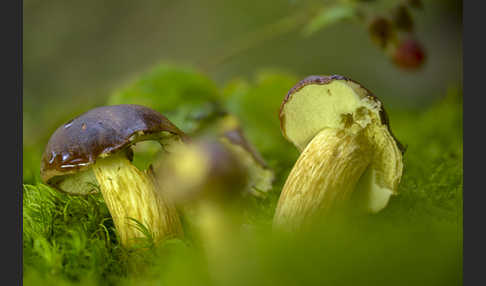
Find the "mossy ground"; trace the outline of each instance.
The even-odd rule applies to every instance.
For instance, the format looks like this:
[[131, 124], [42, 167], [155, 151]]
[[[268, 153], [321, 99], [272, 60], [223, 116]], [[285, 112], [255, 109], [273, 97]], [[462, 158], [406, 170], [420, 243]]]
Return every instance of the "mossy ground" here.
[[[203, 253], [190, 235], [183, 241], [173, 239], [156, 248], [148, 241], [135, 250], [126, 250], [119, 245], [111, 218], [101, 195], [71, 196], [54, 191], [38, 181], [39, 158], [43, 145], [24, 148], [23, 231], [23, 276], [25, 285], [206, 285], [210, 284], [233, 285], [459, 285], [462, 274], [462, 93], [453, 89], [437, 103], [421, 111], [388, 110], [393, 130], [398, 139], [407, 145], [404, 174], [400, 186], [400, 195], [393, 198], [387, 208], [378, 214], [366, 216], [348, 216], [323, 223], [305, 234], [292, 237], [271, 232], [270, 223], [282, 184], [298, 155], [294, 147], [282, 140], [276, 120], [275, 104], [296, 81], [291, 75], [268, 75], [260, 78], [253, 84], [237, 81], [227, 86], [222, 93], [229, 103], [226, 108], [240, 117], [248, 135], [276, 171], [277, 177], [275, 186], [265, 199], [253, 199], [248, 203], [246, 231], [228, 252], [227, 260], [214, 269], [209, 266]], [[268, 95], [269, 100], [256, 106], [245, 101]]]

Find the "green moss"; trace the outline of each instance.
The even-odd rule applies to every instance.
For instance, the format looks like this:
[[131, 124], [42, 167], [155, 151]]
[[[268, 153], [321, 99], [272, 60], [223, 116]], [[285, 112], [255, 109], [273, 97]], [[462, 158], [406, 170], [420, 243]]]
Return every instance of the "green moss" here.
[[105, 204], [102, 199], [101, 195], [77, 196], [72, 196], [58, 192], [42, 184], [36, 185], [24, 185], [23, 192], [23, 245], [24, 275], [29, 278], [23, 283], [28, 282], [30, 278], [36, 280], [40, 277], [56, 280], [78, 281], [89, 276], [101, 281], [115, 274], [119, 275], [123, 273], [123, 266], [125, 262], [123, 250], [118, 246], [114, 227]]
[[430, 109], [423, 112], [412, 114], [408, 112], [394, 112], [390, 114], [393, 129], [399, 139], [408, 146], [404, 158], [404, 174], [399, 189], [401, 195], [391, 200], [389, 208], [385, 209], [384, 215], [389, 215], [420, 218], [425, 215], [431, 215], [438, 219], [456, 221], [462, 218], [462, 198], [463, 174], [462, 107], [462, 94], [456, 90], [451, 90], [447, 96]]

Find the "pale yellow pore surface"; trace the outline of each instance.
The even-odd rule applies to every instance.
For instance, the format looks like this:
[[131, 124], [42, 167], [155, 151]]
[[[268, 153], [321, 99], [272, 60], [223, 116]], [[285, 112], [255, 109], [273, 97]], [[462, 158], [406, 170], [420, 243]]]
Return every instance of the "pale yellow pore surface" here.
[[[310, 140], [320, 131], [324, 128], [343, 128], [342, 115], [348, 114], [353, 115], [361, 106], [372, 112], [371, 118], [379, 118], [379, 112], [381, 109], [381, 104], [368, 98], [358, 94], [359, 89], [355, 89], [348, 81], [342, 80], [335, 80], [325, 85], [307, 85], [295, 93], [284, 106], [283, 112], [284, 118], [284, 128], [286, 136], [301, 152]], [[363, 128], [369, 122], [361, 122]]]
[[120, 237], [122, 245], [126, 246], [132, 244], [138, 237], [144, 237], [144, 234], [135, 227], [135, 222], [128, 218], [133, 218], [145, 225], [151, 232], [156, 242], [168, 238], [182, 236], [182, 228], [180, 220], [174, 205], [164, 197], [162, 191], [156, 188], [154, 180], [147, 174], [141, 171], [131, 164], [129, 160], [122, 155], [114, 155], [114, 156], [98, 160], [93, 166], [93, 170], [100, 187], [103, 196], [114, 222], [116, 228]]
[[371, 124], [366, 129], [366, 133], [369, 140], [373, 146], [373, 158], [371, 164], [361, 178], [356, 188], [353, 199], [357, 202], [357, 206], [365, 211], [373, 213], [377, 213], [386, 207], [391, 196], [397, 194], [399, 184], [403, 170], [403, 165], [402, 154], [385, 125]]
[[[403, 161], [402, 154], [390, 133], [389, 133], [388, 129], [383, 126], [375, 125], [368, 129], [368, 136], [372, 139], [375, 146], [375, 152], [372, 166], [376, 173], [376, 183], [381, 186], [389, 189], [394, 194], [396, 194], [403, 170]], [[381, 132], [372, 130], [378, 128]]]
[[315, 136], [303, 151], [290, 173], [284, 186], [279, 200], [273, 222], [275, 227], [285, 226], [287, 230], [297, 229], [310, 221], [317, 215], [328, 212], [341, 203], [348, 201], [359, 179], [370, 163], [373, 155], [373, 149], [366, 136], [364, 129], [354, 132], [330, 128], [325, 128]]

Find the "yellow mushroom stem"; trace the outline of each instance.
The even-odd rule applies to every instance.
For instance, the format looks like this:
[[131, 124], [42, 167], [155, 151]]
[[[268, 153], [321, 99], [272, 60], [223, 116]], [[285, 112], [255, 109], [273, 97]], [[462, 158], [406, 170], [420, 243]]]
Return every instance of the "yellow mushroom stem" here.
[[321, 131], [308, 143], [295, 164], [289, 175], [281, 193], [274, 218], [274, 227], [283, 227], [287, 230], [295, 230], [307, 224], [316, 216], [326, 214], [349, 200], [360, 178], [370, 164], [373, 156], [373, 148], [366, 135], [366, 128], [357, 130], [325, 128]]
[[150, 174], [141, 171], [131, 164], [124, 154], [120, 154], [97, 160], [93, 167], [94, 173], [99, 184], [103, 196], [112, 217], [121, 241], [122, 245], [129, 246], [136, 242], [137, 238], [145, 237], [145, 234], [137, 228], [135, 220], [147, 227], [156, 243], [167, 238], [180, 237], [183, 233], [181, 223], [175, 207], [156, 186], [156, 183]]
[[195, 230], [201, 247], [207, 262], [210, 278], [216, 285], [231, 285], [235, 278], [230, 275], [235, 271], [234, 259], [241, 255], [238, 242], [240, 241], [242, 233], [241, 231], [242, 221], [241, 209], [232, 205], [224, 206], [224, 202], [218, 201], [208, 201], [210, 200], [193, 204]]
[[210, 260], [222, 256], [231, 248], [230, 246], [235, 238], [233, 236], [237, 233], [240, 226], [240, 223], [230, 211], [222, 206], [217, 202], [206, 201], [202, 203], [197, 204], [195, 214], [196, 212], [195, 220], [197, 231], [201, 241], [202, 246]]

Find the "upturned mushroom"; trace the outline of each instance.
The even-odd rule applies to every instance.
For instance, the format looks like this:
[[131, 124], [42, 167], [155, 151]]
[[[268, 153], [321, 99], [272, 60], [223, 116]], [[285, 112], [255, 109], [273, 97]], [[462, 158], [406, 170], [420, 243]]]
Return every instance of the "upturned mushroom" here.
[[393, 135], [389, 125], [388, 117], [380, 100], [368, 90], [355, 81], [339, 75], [330, 76], [310, 76], [299, 82], [289, 91], [282, 104], [279, 114], [283, 136], [296, 146], [301, 152], [284, 185], [278, 202], [274, 219], [274, 226], [289, 229], [296, 229], [350, 201], [352, 197], [358, 199], [358, 206], [370, 212], [377, 212], [386, 207], [390, 197], [397, 193], [403, 167], [402, 156], [404, 148]]
[[134, 224], [133, 219], [141, 223], [149, 229], [155, 242], [172, 237], [182, 236], [181, 222], [175, 207], [157, 187], [155, 180], [149, 171], [141, 171], [132, 164], [133, 153], [130, 146], [140, 141], [153, 140], [159, 141], [163, 149], [186, 139], [185, 135], [163, 115], [146, 107], [138, 105], [123, 104], [123, 105], [104, 106], [90, 110], [59, 127], [50, 138], [43, 154], [41, 164], [41, 177], [44, 182], [61, 191], [71, 194], [84, 195], [96, 192], [100, 190], [112, 217], [122, 245], [128, 246], [144, 235]]

